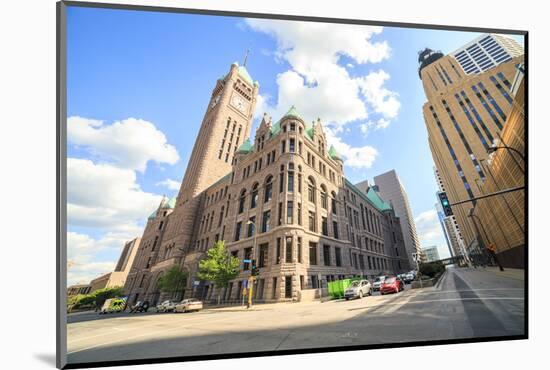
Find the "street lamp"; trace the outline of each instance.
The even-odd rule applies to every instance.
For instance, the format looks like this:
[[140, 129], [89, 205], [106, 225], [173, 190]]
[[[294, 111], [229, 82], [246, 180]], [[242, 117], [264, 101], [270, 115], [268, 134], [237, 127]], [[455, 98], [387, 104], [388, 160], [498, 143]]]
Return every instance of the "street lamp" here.
[[[487, 153], [490, 154], [495, 153], [497, 150], [502, 149], [512, 152], [514, 152], [519, 155], [522, 160], [524, 165], [525, 165], [525, 157], [523, 153], [516, 149], [507, 145], [502, 138], [501, 134], [497, 132], [497, 134], [499, 138], [498, 144], [494, 142], [493, 146], [488, 149], [487, 148]], [[525, 174], [524, 169], [521, 167], [516, 158], [512, 153], [510, 153], [512, 158], [517, 166], [523, 174]]]
[[525, 159], [523, 154], [518, 150], [512, 147], [506, 146], [493, 146], [495, 147], [490, 147], [487, 151], [488, 155], [489, 154], [493, 153], [500, 149], [503, 149], [515, 152], [516, 153], [519, 155], [523, 162], [525, 162]]

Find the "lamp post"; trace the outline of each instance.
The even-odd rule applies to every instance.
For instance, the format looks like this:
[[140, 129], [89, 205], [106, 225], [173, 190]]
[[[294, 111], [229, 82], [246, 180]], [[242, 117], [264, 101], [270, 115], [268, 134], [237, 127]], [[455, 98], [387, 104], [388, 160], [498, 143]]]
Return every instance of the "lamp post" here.
[[[525, 165], [525, 157], [523, 153], [516, 149], [507, 145], [502, 138], [501, 134], [497, 132], [497, 134], [499, 138], [499, 143], [494, 146], [489, 148], [487, 151], [488, 154], [492, 154], [498, 150], [503, 149], [508, 151], [513, 152], [520, 156], [524, 165]], [[524, 169], [521, 167], [516, 158], [511, 152], [510, 154], [515, 163], [523, 174], [525, 174]]]

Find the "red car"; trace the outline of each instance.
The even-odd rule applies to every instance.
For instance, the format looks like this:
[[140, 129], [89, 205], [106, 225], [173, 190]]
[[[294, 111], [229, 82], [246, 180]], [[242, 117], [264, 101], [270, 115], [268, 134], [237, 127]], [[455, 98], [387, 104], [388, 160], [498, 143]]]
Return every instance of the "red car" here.
[[380, 294], [382, 295], [388, 293], [397, 293], [403, 290], [404, 290], [404, 285], [401, 279], [398, 278], [394, 276], [389, 276], [391, 277], [386, 277], [386, 278], [380, 287]]

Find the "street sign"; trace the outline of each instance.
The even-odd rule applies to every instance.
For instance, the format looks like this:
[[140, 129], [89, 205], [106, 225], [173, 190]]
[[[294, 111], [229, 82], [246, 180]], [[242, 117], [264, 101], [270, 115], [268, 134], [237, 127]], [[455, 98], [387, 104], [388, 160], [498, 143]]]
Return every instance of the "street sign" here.
[[193, 285], [196, 286], [200, 285], [200, 281], [195, 281], [194, 280]]

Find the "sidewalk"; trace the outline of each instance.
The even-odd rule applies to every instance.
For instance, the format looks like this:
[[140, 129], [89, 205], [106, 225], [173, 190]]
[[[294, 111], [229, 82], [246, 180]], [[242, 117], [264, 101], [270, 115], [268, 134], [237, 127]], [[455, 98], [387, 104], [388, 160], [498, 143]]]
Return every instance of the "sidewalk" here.
[[504, 271], [500, 271], [498, 267], [486, 267], [485, 269], [486, 271], [494, 273], [501, 276], [510, 278], [518, 280], [524, 281], [525, 271], [521, 269], [504, 268]]

